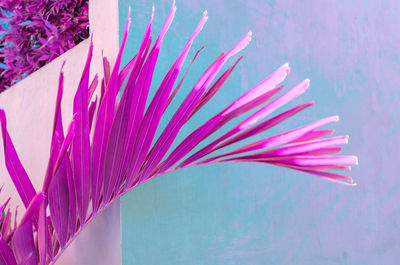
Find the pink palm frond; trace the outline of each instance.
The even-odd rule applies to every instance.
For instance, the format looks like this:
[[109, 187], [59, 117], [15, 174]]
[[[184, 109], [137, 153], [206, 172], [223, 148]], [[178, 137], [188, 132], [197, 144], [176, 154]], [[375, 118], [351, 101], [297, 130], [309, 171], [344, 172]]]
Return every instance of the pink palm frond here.
[[[337, 116], [325, 118], [300, 127], [247, 144], [242, 144], [243, 141], [271, 129], [301, 111], [313, 105], [311, 101], [270, 116], [306, 91], [310, 83], [308, 79], [279, 96], [283, 88], [281, 84], [290, 72], [289, 64], [285, 64], [196, 129], [173, 149], [171, 148], [180, 130], [201, 108], [205, 106], [224, 84], [242, 57], [220, 75], [221, 70], [231, 57], [237, 54], [247, 46], [251, 39], [251, 31], [247, 34], [230, 50], [221, 54], [203, 73], [178, 108], [158, 138], [156, 134], [161, 118], [182, 85], [186, 75], [177, 83], [178, 77], [195, 38], [208, 20], [206, 11], [183, 49], [164, 77], [153, 98], [149, 101], [148, 96], [159, 52], [165, 35], [173, 20], [176, 8], [174, 3], [166, 21], [154, 43], [151, 33], [154, 8], [138, 53], [125, 67], [120, 67], [122, 55], [127, 38], [130, 22], [128, 18], [120, 51], [112, 70], [106, 58], [104, 64], [105, 77], [99, 81], [97, 75], [91, 83], [89, 77], [93, 46], [91, 44], [84, 70], [74, 100], [74, 116], [66, 133], [62, 130], [61, 107], [64, 77], [61, 70], [56, 104], [49, 162], [42, 190], [38, 193], [34, 188], [18, 157], [8, 132], [4, 110], [0, 110], [0, 115], [6, 166], [26, 209], [21, 221], [17, 223], [8, 208], [9, 200], [0, 207], [0, 264], [53, 264], [84, 227], [100, 212], [114, 200], [139, 185], [157, 176], [179, 169], [198, 165], [225, 162], [258, 162], [288, 168], [347, 185], [354, 185], [352, 178], [335, 171], [350, 170], [350, 165], [357, 164], [357, 158], [353, 156], [336, 155], [342, 150], [340, 146], [348, 142], [348, 136], [323, 138], [332, 134], [333, 130], [322, 130], [323, 126], [339, 121]], [[208, 144], [203, 143], [233, 119], [237, 124]], [[91, 98], [99, 83], [101, 90], [100, 97]], [[123, 96], [117, 100], [120, 90]], [[125, 80], [126, 86], [121, 88]], [[193, 60], [199, 55], [200, 49]]]

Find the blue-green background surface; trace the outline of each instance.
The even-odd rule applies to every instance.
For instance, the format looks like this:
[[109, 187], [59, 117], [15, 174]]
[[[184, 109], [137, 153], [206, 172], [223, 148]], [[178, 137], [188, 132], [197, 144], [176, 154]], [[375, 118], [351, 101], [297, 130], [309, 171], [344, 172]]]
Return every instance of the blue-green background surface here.
[[[191, 120], [178, 136], [179, 140], [287, 61], [291, 63], [292, 71], [285, 83], [287, 89], [307, 78], [311, 78], [311, 89], [289, 106], [316, 99], [316, 105], [297, 115], [263, 136], [291, 129], [323, 117], [339, 114], [341, 122], [328, 127], [336, 129], [336, 135], [350, 135], [350, 144], [344, 148], [344, 153], [358, 155], [361, 163], [350, 173], [359, 185], [355, 187], [343, 186], [300, 173], [270, 166], [254, 164], [225, 164], [196, 167], [161, 176], [137, 188], [122, 199], [122, 246], [123, 264], [167, 264], [355, 264], [399, 264], [400, 254], [399, 134], [400, 34], [400, 2], [373, 0], [366, 1], [288, 0], [284, 1], [262, 0], [243, 1], [233, 0], [178, 0], [176, 17], [163, 43], [152, 87], [151, 95], [177, 56], [206, 9], [209, 13], [208, 23], [194, 43], [189, 60], [204, 43], [205, 48], [193, 66], [176, 99], [166, 114], [167, 118], [172, 116], [173, 112], [205, 69], [220, 53], [230, 48], [251, 29], [253, 33], [253, 41], [244, 52], [246, 56], [227, 83], [210, 103]], [[131, 5], [133, 22], [123, 61], [127, 62], [137, 51], [154, 3], [156, 9], [153, 31], [156, 37], [170, 9], [170, 0], [120, 0], [120, 31], [123, 31], [129, 5]], [[160, 128], [164, 129], [167, 119], [163, 119]]]

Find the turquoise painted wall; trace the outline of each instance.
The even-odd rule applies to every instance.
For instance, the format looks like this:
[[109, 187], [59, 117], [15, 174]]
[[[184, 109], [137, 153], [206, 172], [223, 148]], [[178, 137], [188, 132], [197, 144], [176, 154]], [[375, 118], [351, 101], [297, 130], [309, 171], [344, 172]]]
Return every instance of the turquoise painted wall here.
[[[208, 23], [194, 44], [190, 57], [205, 43], [206, 48], [193, 66], [173, 106], [177, 106], [203, 71], [222, 51], [226, 51], [251, 29], [255, 38], [244, 52], [246, 56], [235, 71], [232, 79], [204, 109], [179, 133], [179, 140], [238, 96], [256, 84], [285, 62], [290, 61], [292, 70], [285, 84], [289, 88], [308, 77], [311, 81], [311, 89], [289, 106], [316, 99], [314, 106], [276, 128], [271, 133], [284, 131], [330, 115], [339, 114], [342, 121], [333, 126], [337, 135], [351, 135], [350, 144], [343, 149], [346, 154], [359, 154], [360, 164], [351, 173], [358, 183], [358, 187], [346, 187], [299, 173], [269, 166], [252, 164], [223, 164], [187, 169], [159, 177], [137, 188], [122, 199], [122, 234], [123, 264], [303, 264], [396, 264], [400, 257], [399, 156], [399, 138], [400, 120], [397, 114], [399, 109], [400, 51], [399, 17], [400, 5], [399, 1], [331, 1], [325, 0], [287, 1], [259, 0], [248, 1], [228, 0], [178, 0], [176, 18], [165, 38], [152, 88], [152, 94], [186, 42], [205, 9], [209, 11]], [[124, 63], [136, 52], [147, 24], [153, 2], [156, 8], [154, 32], [158, 33], [170, 7], [170, 1], [163, 0], [145, 1], [120, 0], [120, 31], [124, 27], [128, 6], [132, 5], [133, 23], [124, 58]], [[167, 114], [170, 118], [173, 113], [170, 109]], [[165, 118], [160, 128], [166, 125]]]

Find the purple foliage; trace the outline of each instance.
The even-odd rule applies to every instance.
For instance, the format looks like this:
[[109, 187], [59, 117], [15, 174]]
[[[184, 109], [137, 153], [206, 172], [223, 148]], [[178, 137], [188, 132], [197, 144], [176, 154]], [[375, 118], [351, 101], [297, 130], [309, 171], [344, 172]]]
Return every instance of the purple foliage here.
[[1, 92], [73, 47], [89, 36], [88, 19], [88, 0], [0, 0], [0, 37], [0, 92]]

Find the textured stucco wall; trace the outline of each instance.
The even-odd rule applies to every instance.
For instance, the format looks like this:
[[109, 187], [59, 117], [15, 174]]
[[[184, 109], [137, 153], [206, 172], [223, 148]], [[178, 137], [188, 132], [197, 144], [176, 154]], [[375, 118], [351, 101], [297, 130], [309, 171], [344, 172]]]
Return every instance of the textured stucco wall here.
[[[209, 22], [195, 43], [193, 53], [205, 43], [206, 49], [193, 67], [177, 98], [182, 99], [207, 64], [213, 61], [219, 52], [227, 50], [249, 30], [253, 30], [253, 41], [245, 51], [246, 57], [235, 71], [235, 77], [199, 115], [180, 134], [181, 139], [198, 123], [204, 120], [241, 93], [254, 85], [286, 61], [291, 62], [292, 71], [285, 84], [290, 87], [307, 77], [311, 78], [311, 89], [295, 103], [316, 99], [315, 106], [281, 125], [276, 131], [282, 131], [330, 115], [339, 114], [342, 120], [334, 126], [337, 135], [350, 134], [350, 144], [344, 149], [345, 153], [359, 155], [360, 165], [351, 173], [358, 183], [358, 187], [345, 187], [302, 174], [269, 166], [250, 164], [225, 164], [187, 169], [152, 180], [122, 198], [122, 226], [123, 264], [338, 264], [364, 265], [369, 264], [398, 264], [400, 256], [400, 177], [399, 109], [400, 59], [400, 2], [392, 0], [347, 1], [309, 0], [302, 1], [288, 0], [283, 1], [261, 0], [242, 1], [234, 0], [178, 0], [176, 19], [167, 35], [160, 55], [155, 84], [159, 83], [199, 20], [204, 9], [209, 9]], [[134, 51], [138, 46], [154, 2], [156, 9], [154, 32], [158, 32], [170, 8], [170, 0], [138, 1], [120, 0], [120, 29], [123, 28], [128, 4], [133, 6], [133, 26], [128, 48]]]

